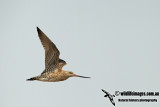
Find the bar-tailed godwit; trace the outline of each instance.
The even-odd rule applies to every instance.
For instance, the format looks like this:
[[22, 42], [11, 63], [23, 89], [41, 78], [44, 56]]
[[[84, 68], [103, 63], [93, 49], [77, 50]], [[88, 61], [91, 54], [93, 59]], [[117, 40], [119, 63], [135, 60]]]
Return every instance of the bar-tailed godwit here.
[[29, 79], [26, 80], [31, 81], [36, 80], [41, 81], [52, 82], [63, 81], [69, 78], [70, 77], [76, 77], [89, 78], [91, 77], [88, 77], [77, 75], [70, 71], [66, 71], [62, 70], [63, 66], [66, 65], [66, 62], [63, 60], [59, 58], [60, 53], [56, 46], [38, 27], [37, 28], [38, 35], [45, 50], [45, 70], [38, 76], [33, 77]]

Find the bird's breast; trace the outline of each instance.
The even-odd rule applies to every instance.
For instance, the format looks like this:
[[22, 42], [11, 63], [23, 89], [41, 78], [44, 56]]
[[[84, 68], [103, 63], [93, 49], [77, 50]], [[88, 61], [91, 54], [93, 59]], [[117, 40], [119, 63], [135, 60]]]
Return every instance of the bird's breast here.
[[61, 73], [52, 72], [54, 73], [50, 73], [49, 76], [49, 80], [50, 82], [63, 81], [69, 78]]

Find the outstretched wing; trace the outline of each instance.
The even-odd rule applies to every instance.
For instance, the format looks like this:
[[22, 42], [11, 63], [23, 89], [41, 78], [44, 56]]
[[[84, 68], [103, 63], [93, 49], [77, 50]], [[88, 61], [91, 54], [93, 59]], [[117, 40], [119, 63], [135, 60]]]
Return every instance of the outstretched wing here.
[[60, 53], [56, 46], [43, 32], [37, 27], [37, 29], [38, 35], [45, 50], [45, 71], [41, 73], [49, 72], [53, 72], [54, 70], [54, 69], [58, 68], [59, 64], [59, 57]]
[[62, 69], [63, 66], [67, 64], [64, 60], [60, 59], [59, 59], [58, 63], [59, 61], [59, 69]]
[[112, 104], [115, 106], [115, 102], [114, 102], [113, 98], [109, 98]]
[[[63, 66], [67, 64], [64, 60], [60, 59], [58, 61], [59, 69], [62, 69]], [[46, 70], [44, 70], [41, 74], [47, 73], [46, 72]]]
[[108, 95], [109, 93], [102, 89], [101, 90]]

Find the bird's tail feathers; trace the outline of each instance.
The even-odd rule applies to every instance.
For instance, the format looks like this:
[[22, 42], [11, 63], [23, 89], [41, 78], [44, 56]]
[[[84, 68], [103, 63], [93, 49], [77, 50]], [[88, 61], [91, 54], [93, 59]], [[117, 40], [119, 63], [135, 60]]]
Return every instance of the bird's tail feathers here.
[[33, 81], [38, 79], [36, 77], [32, 77], [32, 78], [27, 79], [27, 81]]

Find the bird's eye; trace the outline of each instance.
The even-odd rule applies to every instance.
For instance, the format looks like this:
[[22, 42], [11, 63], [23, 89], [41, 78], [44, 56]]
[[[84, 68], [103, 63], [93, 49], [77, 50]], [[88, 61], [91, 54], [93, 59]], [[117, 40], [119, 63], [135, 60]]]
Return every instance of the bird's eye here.
[[72, 74], [72, 72], [68, 72], [71, 74]]

